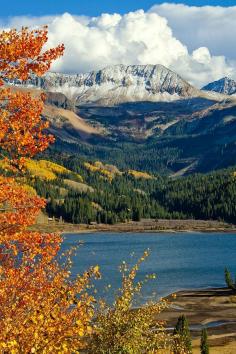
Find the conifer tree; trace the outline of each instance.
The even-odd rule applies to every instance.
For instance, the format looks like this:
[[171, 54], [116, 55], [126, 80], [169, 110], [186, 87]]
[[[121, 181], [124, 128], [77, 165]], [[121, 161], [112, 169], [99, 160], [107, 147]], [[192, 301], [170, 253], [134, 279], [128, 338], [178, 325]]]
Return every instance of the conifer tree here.
[[182, 354], [184, 350], [184, 354], [192, 354], [192, 349], [191, 336], [187, 319], [184, 315], [183, 315], [178, 318], [178, 320], [176, 326], [174, 330], [174, 335], [176, 336], [174, 353], [177, 354]]
[[135, 221], [140, 221], [141, 219], [140, 210], [141, 209], [137, 208], [135, 209], [134, 209], [132, 218], [134, 222]]
[[236, 286], [235, 282], [233, 282], [230, 271], [226, 268], [225, 269], [225, 280], [226, 284], [228, 287], [229, 288], [233, 290], [236, 290]]
[[201, 333], [201, 345], [200, 350], [201, 348], [201, 354], [209, 354], [208, 336], [207, 332], [208, 331], [204, 328]]

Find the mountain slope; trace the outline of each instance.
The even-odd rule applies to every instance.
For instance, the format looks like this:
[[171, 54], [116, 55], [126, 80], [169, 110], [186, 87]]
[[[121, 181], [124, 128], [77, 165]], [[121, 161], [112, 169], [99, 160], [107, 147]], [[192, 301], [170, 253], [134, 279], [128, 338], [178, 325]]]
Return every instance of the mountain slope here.
[[[101, 162], [90, 163], [74, 158], [65, 160], [62, 156], [54, 156], [58, 161], [53, 163], [47, 160], [27, 160], [27, 167], [30, 177], [24, 180], [29, 191], [38, 194], [48, 200], [46, 211], [49, 217], [56, 217], [56, 220], [43, 217], [43, 223], [65, 221], [75, 223], [104, 223], [113, 224], [119, 222], [138, 221], [142, 218], [149, 219], [195, 219], [215, 220], [220, 219], [230, 222], [235, 222], [236, 213], [235, 200], [236, 196], [235, 167], [230, 169], [212, 173], [208, 175], [195, 175], [179, 179], [172, 179], [157, 175], [153, 176], [139, 171], [121, 171], [115, 166], [108, 165]], [[4, 162], [0, 160], [0, 169], [6, 167]]]
[[[212, 91], [199, 91], [183, 80], [176, 74], [160, 65], [134, 66], [118, 65], [87, 74], [71, 75], [49, 73], [42, 78], [36, 78], [25, 83], [27, 87], [23, 86], [23, 90], [29, 90], [37, 95], [42, 90], [46, 90], [47, 98], [43, 116], [51, 122], [50, 130], [57, 137], [53, 153], [58, 149], [60, 154], [71, 155], [79, 155], [85, 159], [94, 161], [99, 160], [116, 165], [121, 169], [168, 173], [176, 176], [200, 171], [204, 172], [236, 164], [236, 96], [231, 96]], [[17, 85], [17, 89], [22, 89], [22, 82], [12, 82]]]
[[[106, 135], [106, 129], [98, 124], [91, 124], [75, 113], [75, 107], [73, 101], [67, 98], [64, 94], [55, 92], [46, 92], [46, 98], [43, 112], [42, 117], [50, 122], [50, 131], [58, 138], [68, 143], [74, 143], [79, 140], [86, 141], [94, 136], [102, 136]], [[38, 97], [42, 92], [42, 90], [33, 88], [29, 88], [20, 86], [15, 86], [11, 88], [16, 91], [30, 92], [33, 96]]]
[[72, 146], [60, 140], [56, 142], [57, 149], [62, 152], [68, 151], [74, 154], [78, 153], [85, 159], [96, 159], [116, 165], [122, 169], [132, 169], [171, 174], [181, 171], [179, 175], [197, 172], [206, 172], [236, 164], [236, 105], [228, 102], [216, 104], [205, 100], [194, 99], [165, 103], [136, 103], [114, 107], [100, 107], [81, 110], [80, 114], [85, 120], [96, 119], [102, 124], [106, 125], [109, 132], [107, 136], [91, 138], [86, 144], [79, 138]]
[[221, 79], [208, 84], [202, 88], [202, 90], [207, 91], [212, 91], [227, 95], [231, 95], [236, 94], [236, 81], [227, 77], [225, 77]]
[[[122, 65], [115, 65], [96, 71], [85, 74], [78, 74], [72, 75], [56, 73], [48, 73], [42, 78], [35, 77], [34, 79], [24, 82], [25, 85], [37, 87], [48, 91], [64, 93], [68, 97], [73, 98], [77, 104], [94, 103], [109, 105], [125, 102], [144, 101], [171, 101], [180, 98], [197, 96], [200, 92], [180, 77], [181, 76], [161, 65], [132, 65], [128, 66]], [[22, 84], [19, 80], [12, 83], [20, 85]]]
[[180, 76], [161, 65], [132, 66], [116, 65], [118, 66], [108, 67], [100, 71], [90, 73], [84, 81], [81, 92], [77, 97], [76, 104], [92, 102], [107, 105], [113, 105], [119, 103], [141, 101], [172, 101], [177, 99], [196, 95], [196, 89], [186, 82]]

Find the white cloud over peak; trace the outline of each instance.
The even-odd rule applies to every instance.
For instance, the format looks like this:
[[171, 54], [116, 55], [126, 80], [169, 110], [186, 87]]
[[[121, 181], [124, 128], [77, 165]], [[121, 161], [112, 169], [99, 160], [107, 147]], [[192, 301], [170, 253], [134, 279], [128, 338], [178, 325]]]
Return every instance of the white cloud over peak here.
[[155, 64], [160, 63], [170, 67], [172, 62], [182, 56], [187, 55], [187, 48], [179, 41], [173, 37], [171, 29], [168, 27], [166, 19], [154, 13], [146, 13], [142, 10], [129, 13], [123, 16], [116, 14], [110, 15], [105, 13], [99, 17], [89, 19], [87, 23], [83, 24], [77, 18], [67, 14], [55, 18], [50, 25], [50, 45], [55, 45], [54, 39], [56, 38], [65, 43], [67, 50], [63, 59], [56, 66], [57, 70], [63, 70], [84, 71], [101, 68], [106, 65], [117, 64]]
[[152, 12], [157, 13], [161, 16], [165, 17], [173, 31], [174, 35], [178, 37], [181, 41], [187, 45], [190, 51], [201, 46], [207, 47], [215, 55], [223, 55], [230, 59], [235, 59], [236, 57], [235, 43], [236, 33], [236, 6], [227, 7], [219, 6], [203, 6], [199, 7], [195, 6], [189, 6], [184, 4], [165, 3], [153, 6], [148, 12]]
[[[190, 17], [195, 18], [191, 8], [184, 6], [162, 4], [164, 5], [153, 7], [148, 13], [141, 10], [123, 15], [117, 14], [102, 14], [101, 16], [92, 18], [76, 16], [66, 13], [62, 15], [37, 18], [12, 18], [1, 27], [18, 27], [24, 24], [31, 26], [41, 25], [46, 22], [49, 26], [49, 41], [48, 46], [54, 46], [60, 43], [64, 43], [66, 48], [65, 55], [54, 64], [52, 70], [64, 72], [84, 72], [102, 68], [108, 65], [119, 64], [162, 64], [177, 72], [184, 78], [199, 87], [211, 81], [226, 76], [234, 76], [236, 66], [232, 60], [236, 55], [231, 57], [229, 62], [224, 55], [217, 53], [202, 40], [198, 39], [198, 45], [189, 44], [188, 40], [182, 38], [179, 32], [183, 31], [191, 37], [197, 20], [191, 23], [186, 12], [185, 16], [181, 18], [181, 10], [190, 11]], [[213, 23], [215, 26], [214, 7], [213, 9], [212, 20], [206, 29]], [[173, 26], [175, 6], [178, 10], [175, 23]], [[210, 14], [212, 9], [207, 9]], [[185, 20], [186, 25], [181, 24]], [[235, 22], [236, 20], [236, 9], [235, 11]], [[210, 54], [212, 49], [214, 55]]]

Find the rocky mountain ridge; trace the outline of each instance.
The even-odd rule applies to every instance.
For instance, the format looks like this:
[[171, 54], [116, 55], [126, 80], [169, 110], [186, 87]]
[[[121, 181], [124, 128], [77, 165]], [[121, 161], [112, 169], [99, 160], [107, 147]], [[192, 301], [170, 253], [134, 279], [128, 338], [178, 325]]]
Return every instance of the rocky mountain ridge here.
[[179, 175], [195, 172], [204, 172], [236, 164], [236, 96], [214, 91], [200, 91], [189, 84], [178, 75], [160, 65], [132, 66], [119, 65], [86, 74], [73, 75], [50, 73], [41, 78], [35, 78], [24, 83], [15, 81], [7, 84], [17, 85], [16, 89], [30, 90], [37, 94], [43, 90], [47, 93], [47, 97], [43, 114], [44, 118], [50, 121], [50, 131], [57, 137], [55, 147], [61, 153], [78, 154], [86, 160], [95, 159], [117, 165], [121, 168], [151, 171], [162, 171]]
[[81, 104], [96, 103], [100, 105], [109, 105], [126, 102], [147, 101], [162, 101], [166, 102], [188, 97], [194, 97], [199, 95], [199, 91], [174, 72], [161, 65], [115, 65], [96, 71], [85, 74], [73, 74], [73, 75], [49, 72], [44, 76], [40, 78], [36, 77], [23, 83], [16, 80], [12, 82], [15, 85], [21, 85], [30, 86], [43, 89], [47, 91], [60, 92], [64, 94], [69, 98], [75, 100], [77, 104]]
[[230, 78], [226, 77], [225, 77], [221, 79], [210, 83], [202, 88], [202, 90], [207, 91], [212, 91], [227, 95], [232, 95], [236, 94], [236, 81]]

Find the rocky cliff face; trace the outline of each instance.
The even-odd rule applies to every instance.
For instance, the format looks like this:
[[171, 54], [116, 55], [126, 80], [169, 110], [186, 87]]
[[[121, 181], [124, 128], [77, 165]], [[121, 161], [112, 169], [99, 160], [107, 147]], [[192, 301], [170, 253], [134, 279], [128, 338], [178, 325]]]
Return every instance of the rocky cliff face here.
[[46, 95], [46, 104], [53, 105], [59, 108], [62, 108], [68, 110], [74, 111], [74, 103], [63, 94], [59, 92], [47, 92]]
[[[68, 97], [76, 101], [77, 104], [82, 104], [95, 103], [101, 105], [111, 105], [124, 102], [147, 101], [151, 101], [155, 102], [162, 101], [166, 102], [188, 97], [193, 97], [198, 95], [199, 91], [182, 79], [179, 75], [172, 71], [161, 65], [132, 65], [128, 66], [122, 65], [116, 65], [97, 71], [93, 71], [87, 74], [78, 74], [72, 75], [56, 73], [47, 73], [44, 77], [40, 78], [36, 77], [23, 83], [24, 85], [36, 87], [44, 89], [48, 91], [64, 93]], [[22, 85], [22, 83], [14, 80], [14, 84]]]
[[236, 81], [227, 77], [221, 79], [208, 84], [202, 88], [202, 90], [207, 91], [212, 91], [227, 95], [232, 95], [236, 94]]

